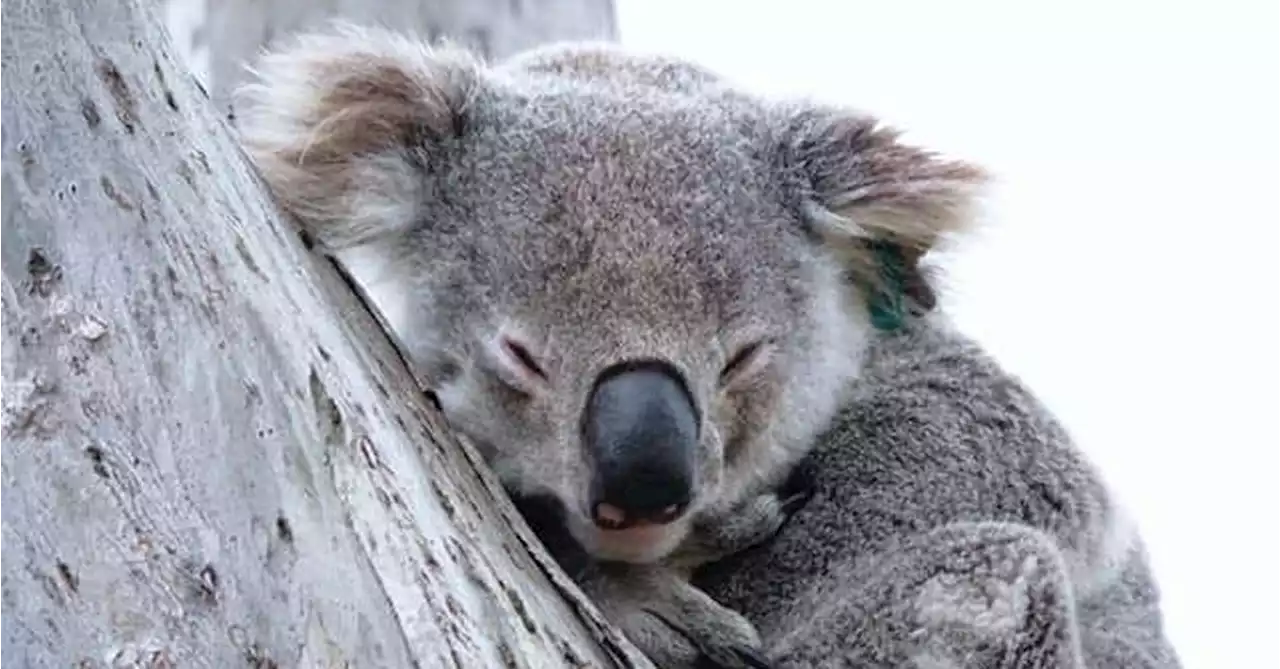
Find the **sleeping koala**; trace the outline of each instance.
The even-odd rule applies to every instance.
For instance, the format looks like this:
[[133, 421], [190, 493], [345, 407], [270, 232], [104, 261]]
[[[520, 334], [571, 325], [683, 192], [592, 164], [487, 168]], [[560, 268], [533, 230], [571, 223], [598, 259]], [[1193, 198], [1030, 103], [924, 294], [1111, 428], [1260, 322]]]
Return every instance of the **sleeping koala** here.
[[546, 543], [610, 618], [660, 666], [686, 667], [709, 659], [725, 667], [758, 664], [758, 636], [749, 622], [687, 584], [688, 569], [768, 538], [804, 497], [803, 491], [774, 492], [824, 429], [856, 380], [877, 319], [899, 307], [880, 295], [925, 296], [909, 281], [885, 293], [884, 250], [911, 260], [968, 226], [973, 195], [985, 179], [981, 170], [901, 143], [896, 133], [859, 113], [806, 102], [760, 99], [691, 64], [602, 44], [551, 45], [491, 66], [462, 51], [382, 30], [346, 25], [306, 35], [263, 57], [238, 109], [244, 144], [278, 200], [357, 279], [430, 383], [449, 422], [478, 446]]

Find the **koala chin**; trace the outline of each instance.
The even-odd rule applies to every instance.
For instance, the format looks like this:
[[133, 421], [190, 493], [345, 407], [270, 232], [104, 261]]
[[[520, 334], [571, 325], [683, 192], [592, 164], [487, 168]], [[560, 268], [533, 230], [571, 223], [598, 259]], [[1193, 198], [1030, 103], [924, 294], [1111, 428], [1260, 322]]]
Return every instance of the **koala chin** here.
[[377, 29], [341, 25], [302, 36], [263, 57], [239, 107], [243, 143], [276, 197], [325, 251], [345, 263], [431, 384], [451, 425], [478, 445], [513, 495], [555, 499], [571, 535], [595, 558], [650, 563], [673, 552], [701, 517], [722, 511], [770, 486], [809, 449], [856, 379], [871, 331], [867, 297], [885, 276], [875, 245], [888, 244], [913, 261], [970, 223], [970, 203], [985, 177], [979, 169], [902, 143], [896, 133], [865, 114], [810, 102], [759, 98], [692, 64], [603, 44], [554, 44], [490, 65], [464, 51]]
[[569, 530], [587, 551], [600, 560], [645, 564], [656, 562], [667, 556], [680, 545], [689, 532], [688, 516], [668, 525], [656, 525], [618, 530], [606, 530], [574, 519], [570, 519]]

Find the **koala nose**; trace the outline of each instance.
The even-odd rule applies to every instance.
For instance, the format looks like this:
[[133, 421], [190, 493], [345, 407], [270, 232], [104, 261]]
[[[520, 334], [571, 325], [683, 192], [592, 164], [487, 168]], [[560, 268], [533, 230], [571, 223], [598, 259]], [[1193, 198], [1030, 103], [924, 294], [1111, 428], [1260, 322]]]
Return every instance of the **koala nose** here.
[[693, 494], [698, 438], [698, 418], [691, 398], [675, 369], [662, 362], [634, 362], [613, 366], [600, 374], [586, 408], [583, 419], [583, 435], [594, 469], [589, 498], [591, 516], [598, 526], [607, 529], [620, 529], [643, 524], [667, 524], [679, 518], [687, 507]]

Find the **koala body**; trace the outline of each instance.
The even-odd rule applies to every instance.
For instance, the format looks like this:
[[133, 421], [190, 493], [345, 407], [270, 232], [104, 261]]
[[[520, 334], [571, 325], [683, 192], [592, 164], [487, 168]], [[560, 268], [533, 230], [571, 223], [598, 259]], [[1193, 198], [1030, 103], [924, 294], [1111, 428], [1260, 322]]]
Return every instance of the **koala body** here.
[[1094, 468], [1035, 396], [937, 313], [909, 321], [901, 331], [876, 335], [855, 389], [805, 463], [817, 476], [817, 493], [773, 540], [704, 568], [694, 582], [722, 604], [746, 615], [760, 632], [765, 653], [775, 667], [1059, 667], [1075, 669], [1176, 669], [1180, 661], [1164, 633], [1159, 594], [1139, 535]]
[[687, 571], [773, 535], [804, 494], [779, 488], [858, 386], [881, 315], [933, 304], [917, 260], [947, 237], [968, 229], [972, 202], [986, 178], [980, 169], [901, 143], [897, 134], [864, 114], [803, 101], [771, 100], [749, 94], [695, 65], [603, 44], [554, 44], [491, 66], [457, 50], [381, 30], [343, 26], [299, 37], [262, 58], [238, 114], [244, 144], [279, 201], [359, 282], [431, 385], [449, 422], [479, 447], [545, 542], [609, 617], [661, 666], [760, 666], [760, 639], [749, 621], [687, 583]]

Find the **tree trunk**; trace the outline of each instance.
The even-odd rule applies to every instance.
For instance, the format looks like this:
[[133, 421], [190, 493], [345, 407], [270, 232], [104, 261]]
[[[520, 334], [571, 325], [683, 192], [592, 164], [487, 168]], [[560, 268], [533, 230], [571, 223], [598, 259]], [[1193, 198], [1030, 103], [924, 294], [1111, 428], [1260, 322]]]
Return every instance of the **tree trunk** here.
[[487, 57], [501, 58], [537, 44], [560, 39], [614, 39], [617, 34], [612, 0], [377, 0], [168, 0], [175, 39], [194, 65], [218, 109], [230, 113], [230, 93], [245, 78], [244, 64], [253, 60], [260, 48], [280, 36], [314, 26], [337, 15], [350, 20], [412, 30], [431, 40], [444, 36], [472, 47]]
[[168, 667], [648, 666], [551, 563], [473, 449], [450, 438], [378, 324], [330, 263], [307, 251], [293, 227], [281, 219], [223, 123], [174, 57], [165, 31], [145, 0], [6, 0], [3, 4], [3, 569], [3, 664], [12, 667], [125, 666]]

